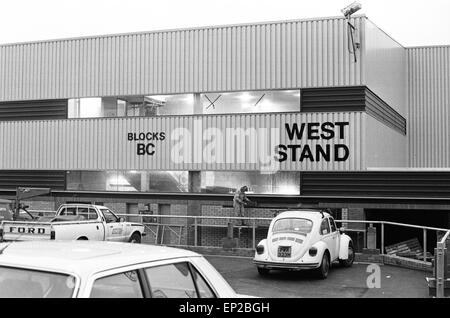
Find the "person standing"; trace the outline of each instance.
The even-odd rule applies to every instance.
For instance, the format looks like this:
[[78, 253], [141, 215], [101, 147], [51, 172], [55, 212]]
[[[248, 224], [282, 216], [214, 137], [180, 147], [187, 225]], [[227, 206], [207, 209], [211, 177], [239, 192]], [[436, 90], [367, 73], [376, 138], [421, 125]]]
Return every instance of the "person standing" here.
[[[245, 206], [252, 202], [251, 200], [247, 198], [246, 194], [249, 190], [248, 186], [243, 186], [237, 191], [236, 192], [233, 199], [233, 204], [235, 215], [235, 216], [240, 217], [244, 217], [245, 210]], [[242, 225], [246, 225], [243, 219], [242, 218], [241, 222]]]

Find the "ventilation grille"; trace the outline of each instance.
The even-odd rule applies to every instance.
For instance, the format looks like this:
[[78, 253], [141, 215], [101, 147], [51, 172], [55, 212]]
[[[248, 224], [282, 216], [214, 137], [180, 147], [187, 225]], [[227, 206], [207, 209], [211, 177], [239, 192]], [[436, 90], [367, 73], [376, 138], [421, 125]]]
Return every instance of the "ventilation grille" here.
[[65, 190], [66, 184], [66, 175], [65, 171], [24, 171], [26, 170], [10, 171], [0, 170], [0, 189], [14, 189], [17, 187], [39, 187], [50, 188], [53, 190]]
[[65, 98], [60, 100], [50, 100], [28, 101], [2, 102], [0, 104], [0, 121], [13, 121], [36, 120], [59, 119], [66, 119], [68, 116], [68, 102]]

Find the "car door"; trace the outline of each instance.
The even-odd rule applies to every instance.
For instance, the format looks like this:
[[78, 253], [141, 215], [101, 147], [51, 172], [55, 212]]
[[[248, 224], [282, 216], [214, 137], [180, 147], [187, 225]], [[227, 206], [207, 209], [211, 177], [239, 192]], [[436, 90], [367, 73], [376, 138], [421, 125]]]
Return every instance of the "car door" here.
[[137, 268], [133, 270], [127, 270], [112, 274], [106, 274], [95, 279], [90, 290], [89, 297], [92, 298], [144, 298], [145, 292], [143, 288], [146, 284], [143, 280], [142, 275]]
[[322, 237], [321, 239], [326, 245], [328, 250], [329, 250], [332, 262], [335, 258], [336, 253], [335, 248], [335, 242], [328, 218], [324, 218], [321, 223], [320, 229], [320, 233]]
[[125, 233], [124, 223], [119, 221], [121, 220], [113, 213], [109, 209], [105, 208], [100, 209], [100, 210], [105, 219], [105, 224], [106, 240], [111, 241], [124, 241], [125, 239]]
[[186, 261], [179, 261], [145, 268], [144, 270], [150, 293], [152, 298], [216, 298], [216, 294], [208, 283], [190, 262]]
[[334, 257], [333, 256], [334, 259], [338, 258], [339, 253], [340, 241], [340, 235], [338, 229], [334, 220], [331, 216], [329, 219], [331, 232], [333, 241]]
[[91, 207], [78, 207], [78, 215], [83, 217], [83, 220], [86, 221], [92, 222], [96, 222], [95, 224], [91, 224], [88, 226], [94, 230], [90, 232], [90, 236], [89, 239], [97, 241], [102, 241], [104, 238], [104, 225], [99, 223], [103, 221], [102, 220], [99, 216], [97, 211], [93, 208]]

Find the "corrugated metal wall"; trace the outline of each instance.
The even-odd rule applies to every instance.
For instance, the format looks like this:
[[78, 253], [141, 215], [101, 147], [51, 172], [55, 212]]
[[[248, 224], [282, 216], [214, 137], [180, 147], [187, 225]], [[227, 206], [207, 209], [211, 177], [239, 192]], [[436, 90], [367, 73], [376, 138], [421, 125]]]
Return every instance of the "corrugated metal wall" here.
[[404, 133], [400, 130], [388, 127], [386, 127], [384, 122], [372, 116], [368, 112], [365, 119], [364, 124], [366, 135], [365, 139], [366, 157], [365, 164], [367, 168], [402, 168], [407, 167], [407, 138]]
[[435, 47], [413, 48], [408, 49], [408, 80], [409, 102], [408, 130], [409, 162], [411, 167], [426, 168], [450, 168], [450, 130], [449, 126], [450, 120], [450, 46], [444, 47]]
[[404, 47], [366, 18], [365, 22], [363, 46], [365, 61], [364, 65], [365, 83], [369, 88], [389, 105], [404, 117], [407, 115], [407, 105], [406, 100], [407, 96], [406, 51]]
[[[267, 166], [261, 158], [270, 154], [269, 150], [280, 144], [309, 144], [313, 148], [317, 144], [346, 144], [350, 151], [350, 158], [345, 162], [296, 162], [288, 161], [275, 168], [288, 171], [309, 170], [334, 170], [343, 171], [364, 169], [362, 112], [342, 112], [338, 113], [305, 113], [202, 116], [176, 116], [145, 118], [111, 119], [90, 119], [10, 122], [0, 122], [0, 170], [30, 169], [55, 170], [262, 170]], [[299, 140], [290, 141], [286, 133], [285, 124], [314, 122], [350, 122], [345, 132], [345, 139], [340, 140], [338, 134], [331, 140]], [[163, 141], [155, 141], [155, 156], [137, 156], [137, 142], [128, 140], [128, 133], [165, 132], [167, 138]], [[205, 139], [208, 128], [219, 128], [223, 135], [223, 144], [216, 143], [217, 149], [221, 149], [223, 156], [223, 163], [207, 163], [203, 154], [209, 141]], [[256, 135], [259, 139], [255, 142], [244, 138], [232, 143], [234, 136], [227, 128], [272, 128], [279, 136], [270, 136], [271, 130], [258, 130]], [[176, 146], [185, 145], [185, 150], [181, 151], [187, 160], [183, 163], [177, 163], [172, 160], [172, 153], [179, 153]], [[186, 128], [192, 135], [192, 139], [187, 138], [189, 133], [183, 130], [178, 131], [185, 139], [174, 140], [178, 129]], [[259, 157], [252, 161], [252, 156], [257, 153], [262, 153]], [[231, 154], [233, 149], [237, 149], [234, 156], [226, 159]], [[261, 139], [265, 132], [268, 140]]]
[[[343, 18], [217, 27], [209, 28], [87, 38], [0, 46], [0, 101], [40, 99], [59, 99], [72, 97], [165, 94], [195, 92], [330, 86], [361, 85], [361, 57], [355, 65], [347, 47], [346, 22]], [[364, 18], [355, 18], [354, 24], [361, 30]]]

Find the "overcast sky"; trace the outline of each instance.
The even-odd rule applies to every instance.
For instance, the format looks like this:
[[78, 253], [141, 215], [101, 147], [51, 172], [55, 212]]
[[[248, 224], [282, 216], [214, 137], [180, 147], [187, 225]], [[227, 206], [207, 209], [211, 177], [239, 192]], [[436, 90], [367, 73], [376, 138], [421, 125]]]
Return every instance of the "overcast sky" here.
[[[203, 26], [297, 19], [341, 15], [340, 10], [354, 0], [201, 0], [76, 0], [2, 0], [0, 10], [0, 43], [9, 43], [104, 34], [133, 32]], [[364, 13], [377, 25], [405, 46], [432, 45], [450, 44], [450, 0], [359, 0], [364, 8], [358, 13]]]

